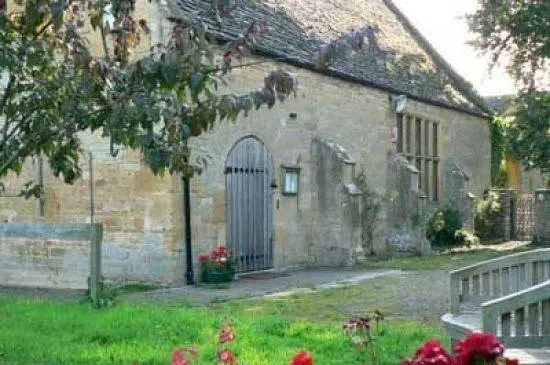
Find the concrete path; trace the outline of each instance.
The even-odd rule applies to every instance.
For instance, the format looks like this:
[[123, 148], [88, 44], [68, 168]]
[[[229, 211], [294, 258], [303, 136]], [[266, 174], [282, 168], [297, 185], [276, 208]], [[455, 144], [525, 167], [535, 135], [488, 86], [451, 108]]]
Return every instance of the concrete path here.
[[356, 284], [362, 281], [382, 276], [400, 274], [399, 270], [376, 270], [354, 269], [350, 270], [342, 269], [317, 269], [315, 270], [305, 270], [281, 272], [277, 271], [266, 271], [240, 275], [236, 281], [224, 287], [200, 286], [187, 286], [175, 288], [157, 290], [149, 292], [134, 293], [123, 296], [125, 300], [132, 302], [149, 301], [170, 301], [187, 303], [197, 305], [204, 305], [214, 302], [225, 301], [234, 299], [253, 298], [268, 296], [281, 296], [316, 291], [336, 287]]

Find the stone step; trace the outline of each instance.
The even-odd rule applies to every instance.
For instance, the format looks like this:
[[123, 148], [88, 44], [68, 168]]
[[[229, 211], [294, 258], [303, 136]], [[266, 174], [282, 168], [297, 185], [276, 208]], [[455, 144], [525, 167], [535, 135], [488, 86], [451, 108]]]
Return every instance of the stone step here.
[[550, 347], [545, 348], [531, 349], [505, 349], [505, 356], [511, 359], [518, 359], [520, 365], [550, 365]]

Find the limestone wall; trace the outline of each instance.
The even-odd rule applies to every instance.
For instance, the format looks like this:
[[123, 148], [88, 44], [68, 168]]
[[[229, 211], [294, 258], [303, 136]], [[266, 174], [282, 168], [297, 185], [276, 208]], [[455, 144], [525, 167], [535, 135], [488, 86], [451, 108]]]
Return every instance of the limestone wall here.
[[354, 177], [355, 163], [344, 148], [329, 139], [319, 137], [315, 137], [312, 142], [312, 147], [313, 175], [311, 184], [312, 200], [312, 227], [313, 239], [309, 248], [309, 263], [314, 265], [327, 266], [347, 266], [353, 264], [354, 254], [357, 248], [361, 246], [361, 229], [359, 199], [361, 192], [356, 189], [353, 181]]
[[54, 287], [80, 289], [86, 289], [89, 272], [89, 243], [85, 241], [43, 240], [28, 238], [12, 238], [0, 240], [0, 285], [5, 285], [43, 287]]

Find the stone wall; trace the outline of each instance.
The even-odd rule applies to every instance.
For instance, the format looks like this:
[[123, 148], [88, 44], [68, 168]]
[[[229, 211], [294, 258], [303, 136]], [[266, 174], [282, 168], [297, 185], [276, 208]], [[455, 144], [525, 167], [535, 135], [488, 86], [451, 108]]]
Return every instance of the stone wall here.
[[540, 189], [535, 191], [535, 216], [534, 239], [539, 242], [550, 243], [550, 189]]
[[80, 241], [43, 240], [27, 238], [12, 238], [8, 240], [0, 240], [0, 285], [8, 285], [43, 287], [52, 287], [82, 289], [86, 289], [89, 272], [89, 242]]
[[38, 223], [22, 224], [0, 223], [0, 285], [18, 285], [40, 287], [52, 287], [82, 289], [87, 288], [87, 281], [90, 270], [90, 241], [91, 233], [89, 225], [59, 224], [44, 224]]
[[310, 247], [310, 264], [318, 266], [350, 266], [353, 262], [354, 254], [361, 245], [361, 232], [359, 198], [361, 192], [357, 190], [354, 181], [355, 162], [344, 148], [327, 138], [315, 137], [312, 142], [312, 173], [313, 177], [311, 185], [312, 206], [313, 238]]
[[403, 252], [424, 252], [429, 250], [429, 244], [425, 236], [425, 222], [427, 219], [427, 212], [426, 197], [419, 189], [419, 172], [414, 165], [410, 164], [407, 159], [397, 154], [390, 154], [387, 173], [388, 199], [386, 219], [386, 230], [385, 235], [386, 251]]

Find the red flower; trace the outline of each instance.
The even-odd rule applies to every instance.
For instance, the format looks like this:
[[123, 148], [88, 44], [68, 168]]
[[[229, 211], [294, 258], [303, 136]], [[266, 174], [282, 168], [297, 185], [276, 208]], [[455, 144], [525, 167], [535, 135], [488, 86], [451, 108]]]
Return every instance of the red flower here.
[[172, 356], [172, 358], [171, 365], [189, 365], [191, 364], [187, 357], [185, 356], [184, 352], [188, 352], [189, 353], [193, 356], [197, 356], [197, 350], [193, 349], [183, 349], [177, 348], [173, 351]]
[[488, 361], [493, 361], [504, 353], [504, 347], [492, 333], [485, 334], [480, 332], [474, 332], [469, 335], [458, 343], [454, 348], [455, 358], [455, 365], [471, 365], [477, 357]]
[[308, 352], [304, 351], [298, 353], [294, 356], [290, 365], [313, 365], [313, 358], [311, 354]]
[[223, 257], [227, 256], [228, 252], [228, 250], [225, 246], [221, 246], [216, 249], [216, 252], [219, 257]]
[[233, 341], [235, 339], [235, 335], [230, 325], [225, 326], [227, 327], [221, 329], [220, 332], [218, 342], [221, 344]]
[[505, 358], [505, 364], [508, 365], [519, 365], [519, 360], [517, 359], [511, 359]]
[[452, 364], [450, 356], [440, 344], [439, 340], [430, 340], [425, 343], [423, 347], [417, 350], [415, 356], [412, 360], [406, 360], [402, 362], [402, 365], [450, 365]]
[[224, 350], [219, 350], [217, 353], [218, 360], [223, 363], [231, 364], [235, 364], [236, 362], [236, 358], [232, 352], [228, 349], [222, 349]]
[[198, 259], [200, 263], [204, 263], [209, 261], [210, 257], [208, 254], [200, 254], [198, 258]]

